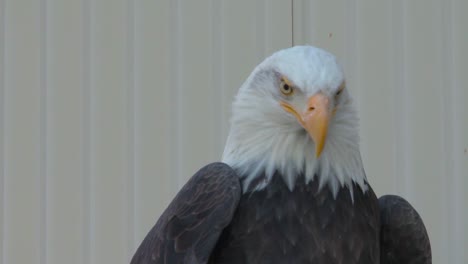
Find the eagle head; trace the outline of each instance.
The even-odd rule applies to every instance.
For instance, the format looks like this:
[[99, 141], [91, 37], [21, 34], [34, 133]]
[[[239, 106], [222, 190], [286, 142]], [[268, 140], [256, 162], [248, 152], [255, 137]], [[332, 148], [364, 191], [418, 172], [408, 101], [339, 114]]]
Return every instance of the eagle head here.
[[358, 119], [355, 105], [346, 86], [343, 70], [335, 56], [321, 49], [310, 46], [297, 46], [276, 52], [257, 66], [241, 87], [233, 103], [231, 125], [222, 161], [233, 167], [242, 177], [244, 191], [262, 189], [268, 184], [275, 173], [279, 173], [292, 192], [295, 182], [302, 177], [307, 182], [316, 180], [320, 182], [320, 187], [327, 186], [336, 194], [341, 186], [357, 183], [362, 190], [366, 190], [365, 174], [359, 150]]

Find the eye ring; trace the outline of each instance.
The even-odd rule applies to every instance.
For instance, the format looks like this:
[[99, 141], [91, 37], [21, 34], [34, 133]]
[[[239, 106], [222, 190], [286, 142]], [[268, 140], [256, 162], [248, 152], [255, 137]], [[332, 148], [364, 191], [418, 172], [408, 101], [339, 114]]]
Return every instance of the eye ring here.
[[294, 87], [287, 82], [283, 79], [281, 79], [280, 87], [280, 91], [285, 95], [288, 96], [292, 95], [294, 91]]

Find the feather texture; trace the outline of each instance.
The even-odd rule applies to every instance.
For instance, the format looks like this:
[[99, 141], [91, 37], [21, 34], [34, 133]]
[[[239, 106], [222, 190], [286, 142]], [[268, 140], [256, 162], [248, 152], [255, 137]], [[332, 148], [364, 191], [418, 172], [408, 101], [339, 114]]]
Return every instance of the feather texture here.
[[379, 230], [380, 232], [378, 201], [371, 188], [365, 193], [354, 183], [354, 204], [349, 195], [349, 191], [346, 186], [339, 189], [336, 198], [328, 188], [320, 189], [316, 180], [306, 184], [302, 176], [297, 177], [294, 191], [291, 192], [279, 173], [276, 173], [269, 184], [265, 188], [251, 192], [247, 191], [241, 198], [238, 208], [230, 224], [223, 233], [214, 251], [209, 263], [223, 264], [246, 263], [299, 263], [374, 264], [379, 262]]
[[432, 263], [431, 248], [429, 238], [426, 229], [422, 220], [417, 212], [407, 201], [400, 197], [395, 195], [387, 195], [379, 198], [379, 204], [381, 215], [381, 245], [382, 249], [381, 256], [381, 264], [428, 264]]
[[222, 231], [231, 221], [232, 216], [237, 206], [241, 193], [239, 178], [230, 167], [222, 163], [213, 163], [206, 166], [199, 171], [187, 182], [167, 208], [141, 244], [132, 259], [131, 264], [148, 264], [152, 263], [163, 264], [170, 264], [189, 263], [193, 264], [206, 263]]

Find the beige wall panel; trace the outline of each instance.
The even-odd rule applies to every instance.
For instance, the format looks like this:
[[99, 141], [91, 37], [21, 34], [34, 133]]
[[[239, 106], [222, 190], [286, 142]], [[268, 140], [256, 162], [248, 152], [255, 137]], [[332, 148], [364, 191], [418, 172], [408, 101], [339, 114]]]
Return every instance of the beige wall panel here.
[[91, 10], [91, 119], [91, 236], [91, 263], [127, 263], [128, 256], [127, 217], [129, 213], [127, 204], [128, 200], [127, 189], [128, 162], [130, 158], [128, 149], [127, 108], [127, 52], [126, 48], [127, 38], [127, 7], [126, 1], [103, 0], [99, 1], [92, 1]]
[[171, 97], [174, 87], [170, 79], [172, 59], [171, 55], [170, 34], [171, 30], [170, 1], [158, 1], [147, 0], [135, 2], [135, 108], [136, 114], [135, 147], [136, 151], [135, 168], [135, 236], [132, 247], [136, 248], [156, 221], [158, 216], [167, 206], [178, 187], [175, 172], [171, 166], [172, 155], [175, 153], [171, 143], [174, 136], [171, 132], [175, 120], [172, 115], [173, 103], [176, 99]]
[[5, 42], [4, 81], [5, 86], [4, 97], [4, 147], [3, 151], [4, 165], [4, 194], [1, 200], [4, 206], [3, 235], [3, 263], [7, 264], [28, 263], [39, 263], [43, 260], [44, 252], [41, 244], [45, 234], [41, 231], [44, 226], [43, 196], [44, 164], [41, 158], [44, 148], [41, 142], [42, 137], [43, 113], [40, 105], [43, 93], [41, 70], [43, 59], [41, 55], [41, 13], [39, 1], [16, 1], [10, 0], [5, 2]]
[[468, 1], [458, 0], [452, 0], [446, 20], [448, 23], [446, 30], [450, 30], [449, 41], [451, 45], [449, 49], [452, 53], [450, 57], [449, 63], [452, 63], [450, 79], [451, 81], [451, 100], [449, 106], [450, 111], [448, 117], [452, 119], [453, 130], [448, 132], [448, 136], [452, 146], [452, 161], [449, 166], [453, 166], [453, 175], [445, 175], [446, 179], [451, 178], [450, 184], [447, 191], [450, 195], [447, 205], [450, 209], [448, 217], [449, 221], [447, 225], [451, 227], [449, 240], [452, 242], [449, 248], [449, 263], [468, 263], [468, 254], [466, 250], [468, 247], [468, 181], [468, 77], [467, 71], [468, 67], [468, 53], [466, 49], [468, 46], [468, 37], [466, 25], [468, 25], [468, 18], [466, 15], [468, 8]]
[[47, 104], [47, 226], [47, 263], [86, 263], [82, 256], [83, 234], [88, 231], [83, 230], [82, 189], [82, 144], [81, 134], [83, 105], [82, 98], [82, 56], [81, 50], [82, 40], [82, 10], [80, 2], [56, 0], [48, 2], [47, 17]]
[[389, 32], [391, 28], [391, 6], [389, 1], [369, 1], [359, 3], [356, 8], [356, 30], [357, 64], [353, 66], [356, 75], [353, 89], [359, 91], [359, 97], [355, 96], [359, 106], [361, 146], [361, 151], [367, 176], [376, 194], [395, 193], [396, 189], [395, 150], [395, 133], [397, 124], [395, 118], [395, 104], [396, 91], [392, 85], [392, 74], [391, 55], [393, 40], [392, 36]]
[[262, 6], [257, 7], [257, 12], [264, 10], [265, 14], [264, 29], [265, 33], [264, 44], [264, 51], [265, 56], [261, 60], [280, 49], [291, 47], [293, 43], [292, 36], [292, 25], [293, 21], [292, 16], [292, 1], [276, 0], [263, 0]]
[[[239, 88], [253, 69], [261, 60], [263, 56], [257, 52], [265, 53], [259, 39], [261, 35], [257, 35], [258, 23], [265, 23], [258, 18], [255, 11], [259, 1], [255, 1], [256, 5], [252, 5], [254, 1], [243, 0], [238, 2], [230, 1], [220, 1], [222, 4], [217, 8], [221, 10], [217, 20], [221, 22], [217, 29], [218, 35], [218, 42], [215, 48], [219, 50], [216, 59], [213, 63], [220, 66], [215, 68], [214, 78], [216, 78], [214, 85], [221, 88], [219, 92], [220, 100], [219, 108], [221, 109], [221, 115], [217, 117], [221, 119], [222, 136], [218, 138], [219, 146], [219, 153], [222, 154], [229, 130], [229, 122], [231, 114], [231, 104]], [[238, 14], [243, 14], [243, 19], [239, 19]]]
[[176, 190], [178, 190], [194, 172], [207, 163], [218, 160], [215, 151], [215, 140], [214, 129], [216, 125], [214, 101], [218, 99], [214, 97], [214, 88], [211, 84], [213, 66], [211, 16], [211, 1], [176, 1], [172, 7], [171, 13], [175, 27], [172, 33], [171, 44], [174, 49], [171, 54], [173, 63], [171, 68], [172, 106], [172, 118], [177, 121], [171, 132], [178, 137], [172, 143], [176, 151], [172, 157], [174, 167], [176, 174], [174, 175], [178, 185]]
[[405, 30], [405, 87], [409, 101], [409, 105], [407, 114], [410, 121], [408, 131], [409, 170], [407, 176], [408, 191], [405, 195], [416, 208], [425, 221], [433, 247], [433, 262], [438, 263], [447, 263], [446, 247], [448, 242], [445, 236], [447, 232], [446, 225], [445, 202], [447, 194], [440, 190], [446, 190], [446, 183], [444, 167], [447, 161], [444, 157], [444, 96], [443, 79], [442, 64], [441, 25], [442, 25], [440, 8], [435, 1], [426, 1], [424, 5], [414, 2], [405, 2], [404, 11]]
[[[5, 53], [5, 11], [4, 13], [5, 5], [5, 0], [0, 0], [0, 237], [4, 238], [5, 232], [4, 225], [4, 221], [5, 195], [4, 197], [5, 190], [5, 186], [4, 182], [5, 176], [5, 153], [4, 149], [5, 143], [5, 96]], [[4, 239], [0, 239], [0, 264], [4, 264]]]
[[[309, 0], [294, 0], [294, 11], [295, 21], [294, 25], [298, 27], [298, 29], [294, 31], [294, 45], [301, 45], [306, 44], [324, 48], [333, 53], [343, 60], [345, 56], [347, 47], [346, 31], [347, 27], [353, 25], [347, 25], [349, 11], [347, 15], [345, 1], [331, 1]], [[353, 3], [356, 1], [348, 1]]]

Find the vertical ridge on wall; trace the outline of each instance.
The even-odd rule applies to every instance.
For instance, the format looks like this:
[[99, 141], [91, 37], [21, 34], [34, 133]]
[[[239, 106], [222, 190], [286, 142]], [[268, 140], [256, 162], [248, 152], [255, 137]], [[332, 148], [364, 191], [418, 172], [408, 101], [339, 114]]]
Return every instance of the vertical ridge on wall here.
[[181, 160], [181, 173], [179, 176], [178, 188], [182, 187], [191, 175], [204, 165], [214, 160], [215, 137], [213, 128], [215, 119], [212, 103], [215, 100], [211, 81], [213, 73], [210, 64], [213, 55], [212, 44], [212, 26], [210, 25], [211, 17], [211, 1], [205, 1], [196, 3], [188, 1], [180, 1], [180, 23], [182, 36], [180, 58], [175, 57], [175, 61], [180, 59], [177, 70], [181, 75], [179, 97], [177, 100], [180, 117], [178, 131], [182, 137], [177, 140], [181, 146], [181, 153], [173, 158]]
[[467, 206], [468, 200], [468, 191], [467, 193], [468, 179], [467, 175], [468, 169], [468, 108], [467, 104], [468, 100], [468, 76], [465, 71], [468, 67], [468, 54], [466, 48], [468, 45], [468, 36], [466, 33], [466, 27], [468, 20], [466, 13], [468, 9], [468, 1], [452, 1], [452, 15], [451, 20], [453, 33], [452, 36], [453, 40], [452, 44], [453, 52], [453, 65], [454, 75], [452, 99], [454, 115], [454, 129], [453, 133], [454, 137], [454, 171], [455, 177], [451, 191], [452, 204], [454, 213], [451, 217], [453, 226], [453, 230], [456, 234], [455, 250], [460, 261], [459, 263], [468, 263], [468, 254], [466, 250], [468, 243], [468, 229], [466, 225], [468, 217], [468, 210]]
[[4, 75], [5, 67], [5, 46], [4, 48], [5, 38], [4, 34], [5, 32], [5, 0], [0, 0], [0, 264], [5, 264], [4, 257], [5, 253], [4, 248], [4, 241], [5, 237], [4, 232], [5, 228], [4, 221], [5, 197], [5, 189], [4, 185], [5, 183], [4, 179], [5, 175], [5, 155], [4, 151], [5, 131], [4, 121], [5, 117], [5, 91], [4, 93], [5, 85], [5, 73]]
[[266, 11], [264, 23], [265, 35], [265, 56], [261, 60], [265, 59], [265, 58], [278, 50], [291, 47], [293, 44], [293, 26], [294, 20], [292, 16], [293, 12], [293, 4], [292, 0], [285, 1], [283, 0], [276, 0], [272, 1], [265, 1], [266, 7], [265, 6]]
[[[390, 2], [377, 1], [364, 4], [356, 3], [356, 12], [355, 16], [356, 22], [356, 62], [348, 64], [348, 68], [356, 68], [351, 70], [351, 74], [345, 73], [347, 78], [355, 75], [353, 84], [353, 98], [356, 90], [359, 121], [361, 150], [362, 160], [367, 177], [375, 193], [379, 196], [388, 193], [394, 193], [395, 170], [394, 165], [395, 150], [394, 136], [395, 126], [393, 121], [394, 111], [393, 86], [390, 85], [391, 81], [390, 75], [392, 68], [389, 62], [392, 55], [391, 50], [392, 40], [389, 33], [391, 31]], [[354, 52], [352, 49], [346, 52]]]
[[[444, 191], [452, 197], [450, 188], [455, 182], [456, 175], [454, 170], [455, 164], [454, 150], [456, 137], [454, 136], [455, 128], [455, 115], [452, 98], [454, 93], [453, 54], [453, 41], [452, 32], [453, 28], [452, 21], [452, 1], [448, 0], [440, 3], [440, 8], [442, 15], [442, 29], [441, 48], [445, 56], [441, 56], [442, 65], [441, 69], [443, 73], [440, 82], [440, 87], [448, 86], [442, 99], [443, 122], [444, 126], [442, 131], [444, 151], [445, 158], [443, 164], [443, 171], [446, 177], [440, 177], [440, 181], [446, 181]], [[450, 263], [463, 263], [457, 256], [455, 239], [454, 230], [455, 224], [448, 225], [449, 221], [448, 216], [456, 214], [451, 203], [451, 199], [446, 199], [443, 207], [443, 211], [442, 215], [443, 219], [441, 227], [443, 236], [441, 242], [444, 252], [449, 253], [446, 260], [443, 262]]]
[[320, 11], [318, 7], [319, 0], [302, 0], [305, 6], [305, 7], [302, 11], [301, 16], [302, 14], [301, 20], [304, 20], [303, 31], [304, 37], [302, 38], [305, 43], [304, 44], [312, 45], [316, 45], [319, 38], [318, 30], [320, 26], [318, 22], [318, 14]]
[[127, 88], [127, 112], [128, 119], [127, 123], [128, 149], [128, 168], [126, 192], [127, 192], [126, 206], [127, 210], [127, 244], [127, 260], [129, 261], [132, 256], [135, 243], [135, 195], [135, 179], [136, 169], [135, 165], [136, 153], [136, 138], [135, 140], [136, 135], [135, 131], [137, 126], [135, 124], [136, 120], [135, 99], [136, 101], [135, 90], [135, 0], [127, 0], [127, 39], [126, 56]]
[[39, 264], [47, 264], [47, 249], [48, 245], [47, 232], [48, 196], [47, 192], [48, 176], [48, 115], [48, 80], [47, 76], [48, 72], [48, 54], [47, 49], [48, 39], [48, 25], [47, 12], [48, 4], [47, 0], [40, 0], [39, 29], [41, 33], [40, 36], [40, 64], [39, 68], [40, 72], [40, 111], [39, 115], [40, 115], [39, 156], [40, 163], [38, 184], [39, 182], [39, 198], [40, 218], [38, 224], [40, 255]]
[[452, 7], [450, 11], [451, 42], [452, 56], [451, 60], [453, 72], [451, 99], [451, 114], [453, 118], [452, 142], [454, 163], [452, 188], [450, 189], [451, 207], [450, 224], [452, 228], [453, 247], [449, 253], [454, 255], [453, 263], [468, 263], [468, 254], [466, 250], [468, 243], [468, 229], [466, 225], [468, 217], [468, 210], [467, 206], [468, 196], [467, 190], [468, 182], [467, 174], [468, 170], [468, 109], [467, 105], [468, 97], [468, 77], [465, 72], [468, 67], [468, 54], [465, 49], [468, 45], [468, 36], [466, 33], [466, 25], [468, 21], [466, 14], [468, 7], [467, 1], [451, 1]]
[[314, 45], [314, 41], [317, 39], [316, 24], [314, 20], [316, 18], [315, 14], [316, 6], [315, 8], [316, 3], [315, 0], [295, 0], [291, 2], [292, 6], [292, 11], [294, 15], [293, 19], [293, 24], [292, 33], [294, 45]]
[[4, 82], [5, 111], [4, 128], [5, 137], [4, 146], [5, 177], [4, 182], [5, 186], [4, 235], [4, 263], [30, 263], [37, 262], [41, 255], [39, 230], [37, 230], [41, 215], [40, 208], [40, 184], [39, 180], [40, 162], [39, 158], [40, 148], [40, 64], [40, 16], [40, 8], [39, 1], [6, 1], [5, 39]]
[[81, 139], [83, 143], [82, 158], [83, 167], [82, 174], [82, 188], [83, 192], [82, 205], [82, 223], [83, 237], [81, 242], [82, 246], [82, 262], [91, 264], [91, 251], [93, 247], [92, 211], [92, 195], [91, 190], [92, 172], [91, 168], [93, 160], [91, 147], [92, 143], [92, 104], [91, 75], [92, 69], [93, 71], [91, 56], [91, 18], [91, 0], [82, 0], [82, 21], [83, 25], [82, 40], [82, 48], [81, 53], [83, 54], [82, 65], [82, 85], [81, 89], [82, 97], [82, 122]]
[[468, 1], [452, 1], [453, 7], [452, 11], [453, 15], [453, 32], [454, 68], [456, 78], [454, 82], [455, 92], [453, 95], [455, 104], [454, 108], [456, 119], [456, 125], [454, 133], [456, 142], [456, 146], [454, 154], [456, 163], [454, 169], [456, 174], [453, 192], [453, 203], [455, 207], [456, 215], [453, 216], [453, 221], [455, 221], [454, 232], [458, 232], [458, 242], [455, 248], [459, 249], [458, 253], [461, 259], [461, 263], [468, 263], [468, 253], [466, 250], [468, 247], [468, 229], [466, 225], [468, 221], [468, 193], [467, 189], [468, 183], [468, 117], [468, 88], [468, 75], [465, 73], [468, 68], [468, 53], [466, 47], [468, 47], [468, 34], [466, 34], [466, 27], [468, 20], [466, 13], [468, 9]]
[[344, 42], [345, 49], [343, 61], [344, 66], [348, 73], [346, 77], [353, 85], [354, 94], [355, 94], [357, 98], [360, 98], [360, 89], [358, 85], [357, 79], [358, 73], [357, 67], [352, 66], [358, 65], [359, 51], [357, 48], [358, 31], [357, 28], [356, 18], [358, 10], [358, 3], [354, 0], [346, 0], [346, 6], [344, 14], [345, 19]]
[[[408, 164], [410, 168], [407, 182], [409, 191], [406, 197], [426, 220], [429, 236], [438, 238], [431, 241], [434, 248], [433, 261], [437, 263], [446, 263], [447, 256], [444, 242], [446, 238], [444, 232], [444, 206], [447, 196], [443, 191], [448, 181], [440, 176], [444, 174], [444, 139], [443, 132], [445, 119], [443, 105], [443, 99], [446, 95], [445, 90], [441, 88], [443, 76], [444, 52], [442, 48], [442, 16], [438, 0], [429, 0], [423, 5], [414, 1], [404, 1], [405, 41], [405, 82], [407, 93], [402, 95], [407, 97], [400, 100], [408, 100], [408, 109], [401, 118], [405, 118], [409, 131], [407, 139], [406, 151], [409, 155]], [[437, 211], [432, 209], [437, 207]]]
[[[464, 235], [463, 210], [464, 212], [463, 199], [463, 183], [461, 178], [463, 174], [460, 164], [460, 160], [457, 148], [462, 145], [462, 141], [460, 121], [462, 117], [458, 114], [458, 108], [464, 103], [458, 100], [462, 97], [458, 89], [462, 89], [463, 86], [457, 81], [460, 79], [457, 75], [455, 69], [455, 54], [454, 39], [456, 26], [454, 17], [455, 13], [455, 6], [454, 1], [450, 0], [445, 2], [441, 2], [441, 7], [443, 11], [443, 48], [446, 52], [444, 70], [444, 79], [441, 86], [448, 86], [447, 93], [445, 97], [445, 141], [446, 151], [445, 170], [449, 182], [446, 186], [445, 191], [450, 196], [445, 205], [447, 211], [445, 217], [445, 225], [449, 228], [446, 239], [450, 244], [446, 246], [448, 251], [448, 256], [447, 263], [464, 263], [464, 245], [463, 241]], [[441, 177], [442, 181], [445, 178]]]
[[92, 143], [93, 163], [91, 168], [93, 176], [91, 184], [93, 213], [93, 232], [92, 263], [125, 263], [127, 256], [128, 245], [127, 220], [127, 201], [128, 196], [126, 187], [128, 176], [128, 108], [127, 101], [128, 83], [126, 69], [127, 58], [126, 60], [128, 32], [127, 28], [127, 0], [102, 0], [92, 2], [92, 22], [91, 26], [92, 44], [92, 62], [94, 66], [91, 77], [92, 95]]
[[173, 173], [171, 173], [176, 179], [176, 186], [174, 192], [178, 190], [182, 186], [184, 177], [182, 174], [182, 167], [185, 161], [182, 154], [184, 142], [183, 139], [183, 117], [184, 107], [182, 99], [183, 99], [183, 91], [182, 91], [184, 83], [182, 77], [184, 73], [183, 68], [179, 66], [183, 65], [182, 57], [183, 55], [182, 45], [184, 40], [182, 35], [184, 34], [182, 25], [183, 21], [183, 18], [181, 14], [181, 4], [180, 0], [175, 0], [170, 2], [171, 21], [171, 56], [172, 58], [170, 67], [171, 71], [170, 82], [172, 87], [171, 92], [172, 92], [171, 96], [175, 101], [172, 105], [172, 116], [176, 121], [172, 123], [172, 147], [175, 149], [172, 160], [172, 165]]
[[59, 264], [63, 263], [74, 264], [84, 263], [82, 257], [83, 246], [82, 242], [84, 233], [82, 204], [83, 198], [82, 178], [83, 174], [83, 148], [82, 133], [83, 99], [82, 95], [83, 61], [82, 45], [83, 37], [83, 16], [82, 2], [73, 0], [47, 0], [46, 18], [47, 32], [40, 37], [46, 36], [47, 43], [43, 45], [46, 49], [46, 61], [42, 68], [45, 72], [46, 84], [46, 120], [42, 125], [46, 125], [46, 152], [43, 154], [47, 160], [45, 164], [47, 177], [42, 184], [45, 183], [47, 203], [46, 214], [45, 239], [41, 244], [46, 244], [45, 263], [50, 264]]
[[171, 1], [135, 1], [135, 31], [136, 39], [134, 44], [135, 50], [135, 87], [136, 127], [135, 134], [136, 154], [135, 167], [136, 171], [135, 178], [135, 207], [136, 212], [135, 223], [135, 234], [137, 241], [136, 248], [154, 224], [161, 213], [167, 206], [177, 188], [177, 177], [172, 166], [177, 163], [172, 158], [175, 151], [173, 147], [176, 121], [173, 117], [174, 104], [177, 98], [173, 98], [173, 85], [171, 77], [172, 64], [171, 57], [173, 47], [171, 34], [172, 22]]
[[291, 18], [290, 16], [291, 24], [291, 45], [292, 47], [295, 46], [295, 39], [294, 32], [295, 24], [296, 20], [295, 22], [294, 10], [295, 12], [294, 0], [291, 0], [290, 3], [290, 12]]
[[215, 121], [213, 122], [214, 128], [214, 133], [216, 136], [216, 142], [214, 145], [215, 149], [212, 151], [215, 153], [222, 153], [223, 149], [224, 141], [223, 135], [225, 134], [223, 131], [223, 110], [226, 106], [225, 102], [224, 67], [224, 49], [223, 51], [224, 39], [223, 29], [224, 23], [223, 17], [224, 5], [224, 1], [215, 0], [211, 0], [211, 6], [213, 15], [211, 23], [212, 27], [212, 43], [213, 53], [211, 66], [212, 76], [212, 84], [214, 95], [213, 111], [215, 114]]
[[[355, 66], [360, 64], [358, 60], [359, 56], [359, 49], [357, 48], [358, 34], [356, 17], [358, 12], [357, 8], [357, 4], [356, 0], [348, 0], [345, 5], [346, 5], [343, 16], [345, 17], [344, 36], [344, 48], [345, 46], [344, 56], [342, 61], [345, 71], [346, 81], [348, 87], [352, 87], [354, 100], [357, 101], [358, 113], [359, 114], [363, 112], [361, 101], [362, 101], [362, 90], [359, 85], [359, 67]], [[361, 136], [365, 136], [365, 134], [361, 134]], [[363, 143], [361, 140], [361, 147]]]
[[266, 0], [259, 0], [255, 1], [256, 14], [255, 19], [256, 19], [255, 24], [256, 40], [255, 38], [257, 60], [258, 62], [262, 61], [265, 56], [266, 46], [267, 30], [266, 26], [267, 14], [267, 7]]
[[[452, 143], [454, 138], [451, 132], [454, 131], [454, 116], [451, 108], [453, 88], [453, 70], [452, 29], [450, 23], [452, 1], [448, 0], [440, 4], [440, 10], [442, 18], [441, 21], [442, 36], [441, 40], [441, 52], [440, 59], [442, 63], [440, 69], [442, 73], [442, 77], [439, 82], [440, 87], [448, 86], [447, 92], [443, 93], [441, 99], [443, 122], [442, 136], [443, 154], [444, 158], [442, 173], [448, 176], [446, 178], [440, 177], [440, 183], [445, 193], [450, 194], [451, 192], [449, 188], [453, 185], [455, 176], [453, 168], [455, 163], [453, 153], [453, 147]], [[442, 210], [442, 220], [440, 225], [442, 236], [441, 240], [442, 250], [450, 253], [443, 262], [450, 263], [461, 263], [461, 261], [453, 261], [457, 257], [455, 252], [449, 251], [456, 248], [453, 242], [454, 238], [452, 234], [453, 225], [448, 225], [449, 220], [448, 216], [452, 211], [450, 204], [450, 199], [444, 198]]]
[[395, 147], [396, 189], [398, 193], [407, 196], [411, 196], [410, 167], [412, 154], [411, 153], [411, 146], [408, 141], [410, 132], [408, 116], [409, 106], [407, 89], [406, 84], [406, 64], [405, 25], [406, 17], [404, 5], [404, 1], [399, 0], [392, 2], [391, 13], [392, 11], [392, 39], [394, 40], [392, 54], [395, 54], [392, 58], [393, 71], [392, 72], [393, 76], [395, 93], [401, 96], [395, 96], [395, 119], [397, 128], [395, 135]]

